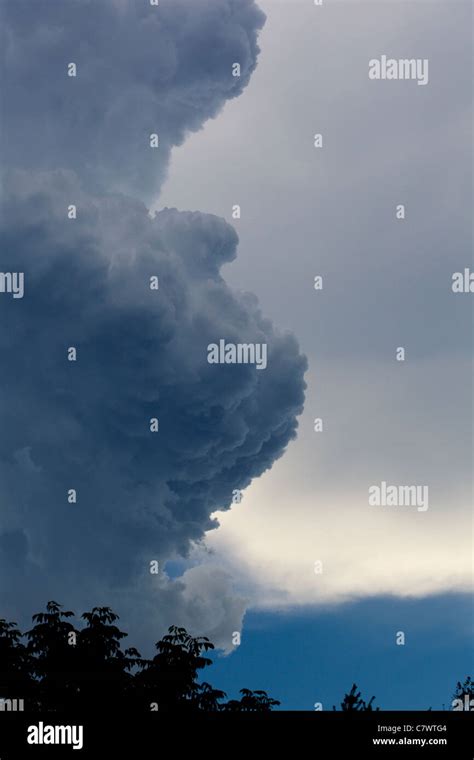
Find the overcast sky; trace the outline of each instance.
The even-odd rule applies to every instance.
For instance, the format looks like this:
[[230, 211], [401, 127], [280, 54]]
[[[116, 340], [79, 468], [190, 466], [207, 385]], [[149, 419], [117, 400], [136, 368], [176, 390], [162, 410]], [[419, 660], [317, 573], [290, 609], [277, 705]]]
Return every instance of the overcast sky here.
[[[242, 97], [227, 104], [222, 114], [172, 154], [172, 169], [157, 204], [207, 209], [232, 221], [240, 237], [238, 257], [226, 270], [227, 282], [257, 294], [265, 311], [278, 325], [294, 330], [309, 361], [307, 398], [298, 436], [283, 459], [246, 490], [242, 504], [219, 518], [222, 527], [207, 536], [214, 563], [226, 565], [252, 601], [248, 608], [268, 611], [263, 618], [249, 616], [247, 646], [221, 667], [232, 685], [250, 659], [252, 672], [261, 668], [259, 656], [273, 640], [275, 661], [312, 638], [314, 645], [305, 651], [329, 693], [345, 687], [343, 671], [379, 689], [386, 707], [423, 709], [432, 694], [440, 707], [456, 665], [454, 649], [468, 672], [472, 660], [472, 617], [468, 612], [472, 575], [472, 295], [451, 293], [451, 274], [472, 266], [471, 30], [470, 3], [332, 2], [316, 8], [310, 2], [261, 1], [267, 19], [260, 37], [261, 54], [255, 74]], [[429, 485], [429, 509], [423, 513], [407, 507], [369, 507], [366, 489], [381, 482]], [[368, 81], [368, 60], [382, 56], [429, 59], [429, 83], [423, 87], [412, 81]], [[270, 665], [263, 670], [300, 707], [308, 709], [316, 678], [293, 653], [290, 659], [299, 691], [285, 667], [274, 676]], [[395, 630], [411, 631], [411, 649], [403, 666], [392, 643]], [[345, 651], [337, 677], [329, 664], [323, 674], [317, 652], [338, 641], [327, 655], [331, 662]], [[465, 617], [461, 642], [433, 621]], [[397, 221], [394, 208], [403, 202], [407, 218]], [[242, 206], [242, 219], [230, 220], [233, 204]], [[402, 345], [406, 351], [405, 363], [395, 361], [395, 350]], [[386, 688], [395, 671], [400, 684], [395, 692]], [[322, 292], [312, 288], [315, 275], [325, 278]], [[313, 432], [313, 422], [321, 416], [325, 432]], [[323, 134], [323, 148], [313, 147], [314, 133]], [[376, 631], [372, 637], [354, 632], [353, 626]], [[446, 644], [442, 653], [431, 651], [441, 637]], [[317, 560], [322, 560], [323, 573], [313, 572]], [[423, 663], [430, 649], [430, 676]], [[420, 633], [420, 617], [431, 621]], [[366, 606], [379, 598], [379, 607]]]
[[[308, 394], [298, 439], [274, 468], [248, 488], [241, 506], [221, 518], [222, 528], [209, 536], [209, 545], [258, 585], [258, 604], [308, 603], [381, 593], [408, 595], [467, 589], [471, 580], [472, 408], [472, 298], [451, 292], [451, 274], [471, 265], [471, 174], [469, 170], [471, 109], [469, 3], [328, 3], [320, 8], [306, 2], [262, 1], [267, 20], [260, 37], [261, 57], [251, 83], [240, 99], [227, 104], [222, 114], [173, 153], [172, 168], [158, 204], [205, 209], [231, 219], [232, 205], [240, 203], [243, 217], [234, 223], [240, 238], [237, 260], [225, 269], [228, 283], [256, 292], [266, 312], [282, 327], [294, 330], [310, 363]], [[429, 484], [430, 503], [428, 511], [368, 507], [367, 486], [384, 480], [394, 484]], [[368, 60], [382, 56], [429, 58], [429, 85], [419, 87], [415, 81], [369, 81]], [[323, 575], [315, 576], [313, 566], [316, 559], [326, 560]], [[324, 279], [323, 291], [314, 291], [312, 279], [320, 273]], [[406, 220], [395, 219], [395, 206], [405, 204]], [[323, 134], [323, 149], [313, 148], [313, 134]], [[406, 347], [405, 363], [395, 361], [398, 346]], [[314, 418], [323, 418], [324, 432], [313, 432]]]

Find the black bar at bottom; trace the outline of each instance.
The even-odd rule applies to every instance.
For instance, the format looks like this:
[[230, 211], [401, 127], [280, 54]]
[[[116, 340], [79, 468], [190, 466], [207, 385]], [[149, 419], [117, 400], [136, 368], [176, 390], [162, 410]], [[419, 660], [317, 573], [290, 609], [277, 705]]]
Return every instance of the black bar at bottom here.
[[130, 756], [138, 759], [166, 754], [198, 751], [213, 756], [242, 752], [243, 758], [263, 746], [266, 753], [273, 748], [285, 754], [293, 744], [293, 757], [311, 752], [310, 758], [331, 757], [331, 752], [346, 751], [361, 757], [452, 758], [456, 760], [474, 760], [474, 712], [390, 712], [356, 713], [328, 712], [287, 712], [223, 714], [215, 713], [192, 715], [129, 712], [125, 714], [105, 711], [95, 715], [12, 713], [0, 712], [0, 760], [18, 760], [24, 757], [89, 758], [106, 758]]

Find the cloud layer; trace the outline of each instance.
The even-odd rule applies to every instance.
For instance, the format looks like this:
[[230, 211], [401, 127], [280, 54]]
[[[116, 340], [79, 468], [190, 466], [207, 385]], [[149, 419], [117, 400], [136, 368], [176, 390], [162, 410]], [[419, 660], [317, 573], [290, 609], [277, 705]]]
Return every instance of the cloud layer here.
[[[2, 293], [0, 346], [3, 362], [1, 406], [4, 420], [0, 454], [1, 495], [0, 556], [2, 614], [21, 620], [46, 599], [57, 598], [79, 609], [96, 603], [113, 604], [148, 642], [150, 628], [158, 635], [171, 623], [186, 625], [191, 631], [210, 634], [216, 643], [228, 651], [232, 632], [241, 628], [246, 601], [233, 591], [231, 576], [217, 567], [193, 567], [173, 582], [162, 570], [167, 559], [187, 556], [190, 547], [218, 523], [210, 514], [230, 506], [233, 490], [244, 488], [274, 463], [294, 436], [303, 402], [305, 362], [292, 335], [280, 335], [261, 314], [255, 296], [230, 291], [220, 274], [221, 267], [235, 258], [238, 239], [234, 230], [217, 216], [166, 209], [151, 218], [145, 205], [155, 198], [166, 176], [171, 151], [245, 89], [258, 59], [257, 37], [265, 18], [253, 0], [163, 0], [155, 7], [146, 0], [68, 0], [63, 2], [8, 0], [2, 3], [1, 116], [2, 197], [0, 235], [1, 271], [25, 273], [25, 296], [21, 300]], [[268, 343], [268, 369], [258, 373], [253, 366], [209, 366], [206, 345], [219, 340]], [[161, 563], [158, 576], [148, 572], [152, 560]], [[159, 433], [150, 432], [150, 419], [159, 419]], [[67, 361], [69, 348], [77, 350], [77, 362]], [[159, 290], [150, 289], [151, 277], [159, 277]], [[66, 500], [71, 488], [77, 492], [77, 503]], [[77, 208], [77, 219], [67, 218], [70, 205]], [[150, 147], [152, 134], [158, 135], [158, 148]]]
[[[234, 489], [242, 489], [272, 465], [295, 435], [297, 415], [303, 410], [305, 362], [292, 335], [279, 333], [261, 316], [255, 296], [232, 292], [220, 275], [221, 266], [236, 257], [237, 234], [222, 218], [166, 208], [152, 218], [142, 203], [121, 197], [94, 197], [83, 192], [73, 172], [10, 172], [4, 181], [0, 238], [3, 271], [25, 272], [25, 298], [17, 300], [5, 293], [0, 300], [1, 322], [9, 328], [1, 331], [3, 439], [0, 445], [3, 503], [0, 543], [2, 578], [14, 571], [37, 604], [38, 589], [70, 599], [75, 587], [87, 588], [90, 601], [94, 601], [94, 585], [129, 592], [148, 571], [149, 562], [187, 554], [189, 546], [217, 523], [209, 517], [216, 509], [228, 509]], [[231, 342], [268, 343], [268, 368], [258, 373], [254, 365], [209, 365], [206, 346], [222, 337]], [[77, 206], [77, 220], [66, 216], [69, 200]], [[77, 490], [77, 503], [67, 503], [68, 489]], [[150, 432], [150, 419], [159, 419], [159, 432]], [[68, 361], [69, 348], [77, 349], [77, 361]], [[159, 290], [149, 288], [152, 277], [159, 277]], [[12, 584], [12, 597], [18, 593], [17, 583]]]
[[[159, 6], [151, 6], [148, 0], [69, 0], [58, 3], [47, 0], [7, 0], [1, 4], [2, 38], [1, 79], [2, 83], [0, 152], [3, 164], [11, 167], [51, 169], [70, 168], [77, 172], [90, 189], [125, 192], [148, 201], [159, 189], [165, 176], [172, 147], [181, 144], [189, 132], [199, 130], [207, 119], [215, 117], [226, 101], [242, 93], [255, 67], [258, 52], [257, 35], [265, 17], [252, 0], [162, 0]], [[150, 148], [150, 134], [159, 134], [159, 149]], [[76, 77], [68, 76], [69, 63], [76, 64]], [[240, 63], [240, 77], [233, 76], [233, 63]]]

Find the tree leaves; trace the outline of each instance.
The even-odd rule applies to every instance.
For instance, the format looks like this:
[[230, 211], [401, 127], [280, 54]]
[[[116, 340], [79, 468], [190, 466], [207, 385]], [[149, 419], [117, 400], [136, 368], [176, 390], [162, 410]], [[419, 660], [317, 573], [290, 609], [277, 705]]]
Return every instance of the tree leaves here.
[[171, 626], [161, 640], [156, 643], [156, 654], [151, 660], [143, 658], [134, 646], [122, 651], [121, 644], [127, 634], [117, 626], [118, 617], [109, 606], [96, 607], [82, 614], [83, 628], [76, 628], [71, 620], [75, 614], [55, 601], [49, 601], [44, 612], [33, 614], [33, 628], [22, 635], [15, 623], [0, 619], [0, 691], [6, 697], [19, 696], [25, 700], [26, 709], [58, 712], [65, 709], [81, 710], [87, 712], [111, 708], [150, 710], [150, 705], [158, 705], [160, 712], [268, 711], [280, 703], [261, 691], [241, 690], [241, 699], [224, 702], [227, 694], [206, 682], [198, 683], [198, 673], [213, 663], [205, 654], [215, 648], [207, 637], [193, 637], [183, 627]]

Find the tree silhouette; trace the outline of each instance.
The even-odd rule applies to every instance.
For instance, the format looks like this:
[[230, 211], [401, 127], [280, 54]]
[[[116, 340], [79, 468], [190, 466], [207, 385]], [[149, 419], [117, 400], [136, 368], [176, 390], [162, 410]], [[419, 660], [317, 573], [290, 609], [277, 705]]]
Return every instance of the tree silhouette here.
[[[381, 708], [372, 706], [375, 697], [373, 695], [367, 704], [361, 697], [361, 693], [357, 691], [357, 685], [353, 684], [350, 692], [346, 693], [340, 706], [341, 711], [347, 712], [352, 711], [379, 711]], [[335, 706], [332, 710], [336, 710]]]
[[206, 704], [209, 710], [221, 698], [226, 695], [222, 692], [216, 692], [207, 684], [199, 687], [196, 681], [198, 671], [211, 664], [211, 660], [202, 654], [214, 648], [211, 642], [205, 637], [194, 638], [183, 628], [173, 626], [169, 628], [169, 633], [156, 643], [157, 653], [153, 659], [142, 663], [140, 672], [134, 677], [140, 699], [152, 709], [156, 705], [162, 710], [190, 710], [203, 709], [200, 705]]
[[239, 691], [243, 695], [240, 701], [232, 700], [221, 706], [224, 711], [266, 712], [270, 711], [272, 707], [280, 704], [280, 702], [269, 697], [265, 691], [252, 691], [247, 689], [243, 689]]
[[37, 624], [25, 634], [28, 641], [26, 649], [29, 656], [30, 673], [35, 682], [35, 700], [38, 706], [45, 710], [57, 710], [64, 704], [71, 701], [74, 691], [74, 687], [69, 674], [76, 670], [74, 647], [69, 644], [70, 634], [77, 636], [77, 631], [69, 620], [75, 614], [71, 611], [62, 611], [61, 605], [54, 601], [50, 601], [47, 605], [46, 612], [33, 615], [33, 621]]
[[133, 694], [133, 682], [132, 669], [143, 662], [138, 651], [134, 648], [129, 648], [124, 651], [121, 650], [121, 640], [128, 636], [114, 624], [119, 618], [109, 607], [94, 607], [91, 612], [84, 613], [81, 618], [86, 621], [86, 626], [80, 630], [77, 639], [77, 660], [79, 668], [75, 678], [77, 688], [76, 695], [82, 705], [87, 704], [90, 709], [102, 706], [119, 707]]
[[4, 619], [0, 619], [0, 699], [23, 699], [27, 698], [31, 700], [36, 698], [35, 690], [36, 684], [32, 672], [30, 656], [26, 647], [21, 641], [22, 635], [15, 622], [8, 622]]
[[157, 654], [150, 660], [144, 659], [135, 648], [122, 649], [122, 641], [128, 635], [116, 626], [118, 616], [108, 607], [96, 607], [82, 615], [83, 627], [78, 630], [71, 621], [75, 614], [55, 601], [49, 601], [44, 612], [33, 615], [34, 627], [23, 635], [15, 624], [0, 618], [0, 699], [25, 699], [25, 710], [58, 712], [64, 710], [91, 712], [121, 708], [174, 712], [267, 711], [280, 703], [261, 691], [241, 690], [242, 699], [225, 702], [226, 693], [214, 688], [207, 682], [199, 683], [197, 679], [202, 669], [213, 663], [206, 653], [215, 648], [207, 637], [193, 637], [182, 627], [172, 626], [164, 637], [156, 643]]
[[[135, 648], [122, 649], [122, 642], [128, 635], [117, 626], [118, 616], [108, 607], [95, 607], [81, 616], [82, 627], [76, 628], [73, 624], [74, 613], [53, 600], [46, 604], [46, 611], [33, 615], [34, 626], [23, 635], [16, 623], [0, 618], [0, 700], [24, 700], [25, 710], [58, 712], [64, 710], [91, 712], [122, 708], [146, 711], [198, 713], [207, 712], [230, 712], [261, 713], [268, 712], [281, 703], [261, 690], [240, 689], [240, 699], [225, 700], [227, 695], [206, 681], [198, 682], [201, 671], [213, 664], [207, 653], [215, 648], [207, 637], [193, 637], [183, 627], [171, 626], [166, 635], [155, 644], [156, 654], [152, 659], [143, 659]], [[339, 709], [344, 712], [378, 712], [373, 695], [367, 703], [354, 683], [350, 691], [345, 694]], [[474, 681], [468, 675], [463, 682], [457, 682], [452, 704], [452, 710], [472, 710], [474, 706]]]

